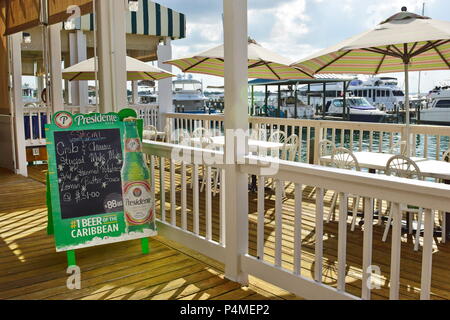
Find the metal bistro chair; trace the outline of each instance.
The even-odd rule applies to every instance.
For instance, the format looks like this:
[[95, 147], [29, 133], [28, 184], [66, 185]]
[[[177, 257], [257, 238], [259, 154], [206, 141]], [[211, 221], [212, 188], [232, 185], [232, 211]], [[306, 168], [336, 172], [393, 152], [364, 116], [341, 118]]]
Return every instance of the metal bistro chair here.
[[[397, 155], [388, 160], [386, 165], [385, 174], [389, 176], [394, 176], [402, 178], [412, 179], [423, 180], [423, 177], [417, 165], [414, 161], [407, 157], [402, 155]], [[400, 209], [401, 213], [406, 212], [418, 215], [417, 222], [416, 239], [414, 247], [414, 250], [417, 251], [419, 246], [420, 240], [421, 225], [422, 221], [423, 212], [423, 208], [421, 208], [405, 204], [401, 204]], [[389, 214], [383, 236], [382, 241], [385, 242], [392, 222], [392, 210], [389, 210]], [[409, 233], [412, 234], [412, 215], [410, 215], [408, 221], [407, 220]]]
[[152, 125], [147, 125], [149, 126], [145, 126], [143, 132], [143, 138], [146, 140], [157, 141], [158, 139], [158, 132], [156, 127]]
[[[211, 177], [213, 184], [212, 188], [213, 192], [213, 196], [215, 196], [218, 192], [218, 187], [219, 181], [221, 174], [221, 170], [222, 169], [218, 168], [211, 167]], [[217, 148], [212, 147], [213, 145], [213, 140], [209, 137], [202, 137], [200, 138], [202, 149], [216, 150]], [[200, 192], [203, 192], [205, 186], [207, 182], [207, 178], [206, 173], [207, 168], [203, 165], [203, 176], [202, 178]]]
[[[296, 134], [292, 134], [286, 141], [286, 142], [282, 151], [282, 160], [295, 162], [296, 160], [298, 154], [299, 148], [300, 143], [299, 138]], [[292, 183], [290, 182], [283, 190], [283, 196], [285, 196], [286, 189], [289, 188]]]
[[[285, 144], [286, 140], [286, 135], [283, 131], [277, 130], [272, 133], [269, 138], [269, 142]], [[272, 150], [271, 155], [273, 157], [280, 157], [280, 155], [279, 150]]]
[[407, 142], [405, 141], [399, 141], [391, 146], [389, 150], [389, 153], [393, 154], [404, 155], [402, 156], [407, 156]]
[[319, 143], [319, 164], [323, 166], [325, 166], [328, 164], [324, 161], [320, 159], [323, 157], [328, 156], [332, 157], [333, 154], [336, 148], [336, 146], [332, 141], [328, 140], [321, 140]]
[[[441, 221], [442, 239], [442, 243], [446, 243], [446, 212], [440, 211], [439, 210], [439, 214], [441, 217]], [[443, 153], [442, 160], [442, 161], [449, 162], [450, 164], [450, 149]], [[447, 182], [444, 180], [439, 181], [442, 183], [443, 183]]]
[[[350, 150], [341, 147], [335, 149], [332, 155], [332, 161], [331, 163], [333, 167], [341, 169], [360, 171], [360, 167], [358, 162], [354, 154]], [[361, 197], [358, 195], [348, 195], [353, 198], [353, 207], [352, 216], [351, 231], [354, 231], [355, 227], [359, 204]], [[328, 217], [327, 222], [331, 221], [331, 215], [334, 213], [337, 201], [338, 196], [338, 192], [335, 192], [332, 199], [332, 203]]]

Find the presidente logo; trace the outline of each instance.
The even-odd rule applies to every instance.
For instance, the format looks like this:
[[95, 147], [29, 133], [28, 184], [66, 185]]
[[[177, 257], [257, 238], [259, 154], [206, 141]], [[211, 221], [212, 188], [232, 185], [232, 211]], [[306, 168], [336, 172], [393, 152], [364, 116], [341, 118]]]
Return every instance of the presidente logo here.
[[70, 127], [73, 123], [73, 119], [71, 114], [67, 112], [63, 111], [58, 113], [54, 116], [54, 123], [60, 128], [65, 129]]
[[84, 125], [100, 123], [109, 123], [118, 122], [120, 117], [116, 114], [111, 113], [107, 114], [102, 114], [96, 113], [94, 114], [79, 114], [74, 117], [74, 121], [76, 125]]

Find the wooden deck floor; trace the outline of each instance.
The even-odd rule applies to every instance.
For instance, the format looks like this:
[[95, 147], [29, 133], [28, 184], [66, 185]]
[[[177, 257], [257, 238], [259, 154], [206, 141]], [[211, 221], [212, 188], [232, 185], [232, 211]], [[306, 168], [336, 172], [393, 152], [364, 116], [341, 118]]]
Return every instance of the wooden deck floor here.
[[[69, 292], [65, 286], [65, 256], [54, 252], [53, 238], [45, 236], [44, 184], [1, 173], [0, 184], [0, 236], [2, 240], [0, 251], [0, 298], [32, 298], [103, 299], [176, 298], [271, 299], [298, 299], [297, 297], [255, 278], [251, 278], [251, 287], [247, 289], [223, 279], [223, 265], [160, 237], [152, 241], [153, 254], [145, 257], [139, 254], [139, 243], [133, 242], [112, 245], [108, 245], [108, 251], [103, 247], [80, 250], [79, 257], [80, 265], [84, 266], [87, 287], [79, 292]], [[402, 240], [400, 299], [420, 299], [421, 251], [413, 252], [413, 238], [405, 234]], [[305, 187], [303, 191], [302, 256], [302, 276], [314, 278], [314, 227], [315, 197], [313, 188]], [[432, 299], [450, 299], [450, 244], [441, 244], [439, 239], [435, 239], [433, 258]], [[363, 234], [360, 226], [354, 232], [348, 231], [346, 290], [360, 297], [362, 281], [362, 244]], [[380, 268], [379, 282], [380, 288], [372, 291], [372, 299], [387, 299], [389, 295], [390, 239], [385, 243], [381, 241], [383, 226], [374, 226], [373, 253], [373, 265]], [[323, 282], [332, 286], [337, 286], [337, 221], [324, 225], [324, 243]], [[288, 190], [283, 201], [283, 268], [293, 269], [294, 200], [292, 190]], [[274, 213], [275, 196], [267, 192], [265, 202], [266, 213], [265, 226], [265, 260], [274, 261], [275, 236]], [[249, 253], [256, 255], [256, 194], [249, 192]], [[213, 211], [213, 239], [219, 239], [219, 196], [215, 196], [212, 201]], [[200, 193], [200, 233], [205, 235], [205, 193]], [[177, 174], [177, 224], [181, 224], [181, 191], [180, 174]], [[34, 179], [44, 182], [45, 166], [31, 168], [30, 175]], [[192, 231], [192, 195], [189, 188], [187, 195], [188, 227]], [[166, 171], [166, 217], [170, 222], [170, 209], [169, 176]], [[325, 213], [329, 211], [331, 192], [326, 193]], [[159, 173], [156, 169], [156, 189], [159, 194]], [[14, 198], [18, 189], [25, 194], [22, 198]], [[168, 265], [176, 269], [167, 269]]]
[[64, 253], [55, 253], [53, 237], [46, 235], [46, 223], [45, 188], [44, 181], [46, 166], [31, 167], [30, 176], [34, 179], [28, 179], [0, 170], [0, 299], [173, 299], [292, 299], [296, 297], [284, 291], [265, 284], [255, 279], [249, 287], [242, 287], [238, 284], [225, 279], [223, 275], [223, 266], [177, 244], [158, 237], [151, 240], [151, 254], [143, 256], [140, 252], [140, 241], [133, 241], [77, 250], [77, 262], [81, 268], [82, 290], [67, 290], [66, 258]]

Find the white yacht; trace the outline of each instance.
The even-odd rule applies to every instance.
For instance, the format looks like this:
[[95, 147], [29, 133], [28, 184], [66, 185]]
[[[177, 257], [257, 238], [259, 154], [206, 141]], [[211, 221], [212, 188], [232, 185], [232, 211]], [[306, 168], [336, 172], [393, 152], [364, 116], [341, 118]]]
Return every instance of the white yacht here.
[[428, 105], [428, 108], [421, 110], [420, 115], [420, 119], [421, 123], [434, 124], [446, 125], [450, 125], [450, 90], [443, 90], [439, 92], [439, 95], [435, 94], [434, 97]]
[[[402, 89], [398, 87], [398, 81], [396, 78], [386, 77], [371, 77], [366, 80], [355, 79], [351, 81], [347, 90], [348, 93], [356, 97], [360, 97], [364, 98], [373, 105], [377, 106], [388, 111], [393, 110], [395, 106], [403, 105], [404, 101], [404, 93]], [[310, 92], [307, 92], [309, 87], [305, 86], [300, 89], [300, 93], [302, 101], [307, 102], [307, 96], [310, 95], [310, 102], [314, 105], [322, 105], [323, 84], [311, 84]], [[326, 101], [328, 102], [343, 95], [344, 88], [342, 83], [331, 83], [326, 85]]]
[[429, 102], [432, 102], [433, 99], [439, 98], [443, 95], [447, 96], [450, 95], [450, 80], [443, 80], [445, 81], [440, 81], [435, 87], [434, 89], [430, 91], [427, 97]]
[[180, 75], [178, 75], [177, 80], [173, 80], [173, 102], [177, 111], [181, 112], [194, 113], [201, 113], [205, 112], [205, 103], [208, 98], [204, 95], [203, 90], [203, 85], [201, 81], [196, 80], [192, 78], [192, 75], [189, 75], [188, 78], [184, 78]]
[[[380, 110], [376, 107], [370, 104], [366, 98], [362, 97], [348, 97], [346, 101], [348, 109], [348, 121], [367, 122], [381, 122], [387, 114], [385, 112]], [[343, 112], [343, 107], [344, 103], [343, 98], [335, 98], [327, 102], [326, 109], [327, 115], [336, 116], [342, 116]]]

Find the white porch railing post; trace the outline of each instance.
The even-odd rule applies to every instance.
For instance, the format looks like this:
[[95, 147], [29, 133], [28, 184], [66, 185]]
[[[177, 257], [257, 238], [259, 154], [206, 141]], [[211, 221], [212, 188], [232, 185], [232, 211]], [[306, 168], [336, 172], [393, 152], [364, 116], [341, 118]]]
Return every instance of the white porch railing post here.
[[[172, 87], [172, 78], [164, 79], [158, 81], [158, 85], [159, 89], [158, 98], [159, 110], [158, 129], [161, 131], [163, 131], [165, 123], [165, 114], [174, 112], [173, 100]], [[169, 61], [172, 57], [172, 49], [171, 42], [170, 38], [166, 37], [163, 44], [159, 45], [157, 49], [158, 63], [158, 67], [168, 72], [172, 72], [172, 66], [162, 63], [165, 61]]]
[[126, 61], [126, 11], [125, 2], [121, 1], [113, 1], [95, 1], [95, 7], [96, 14], [95, 16], [97, 29], [98, 65], [99, 93], [99, 108], [101, 113], [107, 113], [113, 111], [118, 111], [128, 105], [127, 100], [127, 84]]
[[25, 136], [24, 121], [24, 108], [22, 96], [22, 69], [21, 54], [22, 32], [9, 36], [10, 52], [10, 72], [12, 75], [12, 93], [11, 91], [13, 106], [13, 112], [14, 130], [15, 158], [15, 167], [16, 173], [24, 176], [28, 176], [27, 169]]
[[[224, 12], [224, 35], [225, 85], [226, 89], [225, 94], [225, 123], [226, 135], [225, 154], [227, 162], [226, 172], [226, 253], [225, 274], [227, 278], [244, 284], [248, 284], [248, 275], [242, 271], [241, 257], [248, 253], [248, 184], [247, 175], [239, 171], [237, 160], [244, 156], [247, 148], [235, 148], [235, 130], [241, 129], [248, 130], [247, 95], [248, 64], [247, 33], [247, 0], [223, 0]], [[228, 163], [229, 159], [234, 159], [233, 163]]]
[[51, 96], [50, 98], [52, 113], [64, 110], [64, 102], [62, 92], [63, 92], [62, 83], [62, 68], [61, 61], [62, 63], [61, 50], [61, 24], [56, 24], [48, 27], [49, 29], [49, 40], [50, 74], [50, 82], [51, 88], [50, 92]]

